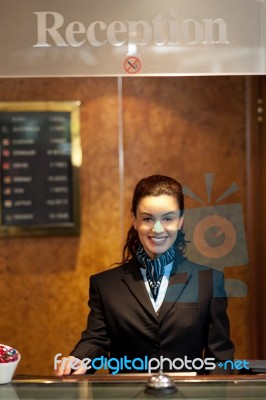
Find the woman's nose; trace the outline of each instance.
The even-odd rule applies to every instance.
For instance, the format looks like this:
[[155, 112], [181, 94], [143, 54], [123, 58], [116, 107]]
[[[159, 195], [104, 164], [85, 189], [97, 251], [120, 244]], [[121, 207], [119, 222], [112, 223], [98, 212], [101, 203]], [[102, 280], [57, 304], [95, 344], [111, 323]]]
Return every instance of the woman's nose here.
[[160, 221], [156, 221], [156, 222], [153, 226], [152, 231], [155, 233], [161, 233], [165, 230], [164, 229]]

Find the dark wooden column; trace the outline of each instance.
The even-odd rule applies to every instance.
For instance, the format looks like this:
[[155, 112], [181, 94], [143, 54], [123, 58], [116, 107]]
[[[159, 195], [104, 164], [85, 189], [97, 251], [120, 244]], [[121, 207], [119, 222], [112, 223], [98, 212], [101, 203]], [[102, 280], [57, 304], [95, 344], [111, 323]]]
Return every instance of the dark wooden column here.
[[265, 335], [266, 331], [266, 126], [265, 122], [266, 86], [266, 77], [247, 77], [246, 82], [246, 90], [247, 142], [247, 186], [248, 218], [248, 235], [250, 266], [250, 286], [251, 294], [250, 313], [251, 317], [250, 326], [251, 331], [250, 340], [252, 355], [253, 358], [266, 359], [266, 339]]

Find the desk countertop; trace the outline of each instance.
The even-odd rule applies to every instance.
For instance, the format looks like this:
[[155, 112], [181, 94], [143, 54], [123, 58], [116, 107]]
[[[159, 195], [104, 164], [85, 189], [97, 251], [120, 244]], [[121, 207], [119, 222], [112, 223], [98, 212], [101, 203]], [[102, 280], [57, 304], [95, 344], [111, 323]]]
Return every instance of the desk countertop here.
[[145, 392], [147, 382], [151, 375], [147, 374], [138, 374], [100, 375], [71, 376], [61, 378], [53, 376], [15, 376], [11, 384], [0, 385], [0, 400], [45, 400], [49, 399], [56, 400], [93, 400], [100, 399], [105, 400], [150, 399], [154, 398], [158, 399], [191, 399], [196, 400], [201, 399], [234, 400], [251, 399], [253, 400], [266, 399], [266, 375], [241, 375], [219, 376], [187, 376], [176, 374], [168, 374], [173, 380], [177, 390], [174, 394], [164, 396], [162, 392], [156, 393], [152, 395]]

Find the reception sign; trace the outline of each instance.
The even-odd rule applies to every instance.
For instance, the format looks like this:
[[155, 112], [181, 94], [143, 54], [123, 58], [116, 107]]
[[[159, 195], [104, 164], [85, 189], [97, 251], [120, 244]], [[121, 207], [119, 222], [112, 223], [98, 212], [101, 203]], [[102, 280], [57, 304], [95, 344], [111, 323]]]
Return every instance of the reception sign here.
[[1, 178], [1, 203], [0, 236], [14, 236], [34, 234], [77, 234], [79, 230], [79, 190], [78, 173], [81, 161], [81, 153], [79, 139], [79, 103], [75, 102], [36, 102], [32, 103], [22, 102], [0, 103]]
[[127, 0], [0, 0], [1, 5], [0, 22], [0, 77], [82, 76], [124, 76], [141, 75], [145, 76], [160, 75], [212, 75], [235, 74], [266, 74], [266, 35], [265, 31], [266, 11], [265, 0], [144, 0], [135, 2]]

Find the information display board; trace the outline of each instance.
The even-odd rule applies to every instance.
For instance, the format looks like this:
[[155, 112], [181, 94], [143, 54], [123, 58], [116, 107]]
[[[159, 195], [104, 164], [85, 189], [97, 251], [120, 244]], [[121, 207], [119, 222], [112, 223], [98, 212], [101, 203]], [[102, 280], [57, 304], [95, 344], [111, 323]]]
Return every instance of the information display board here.
[[0, 236], [39, 234], [79, 234], [79, 169], [81, 162], [81, 154], [79, 128], [79, 102], [37, 102], [31, 103], [23, 102], [0, 103], [1, 164], [1, 203]]

